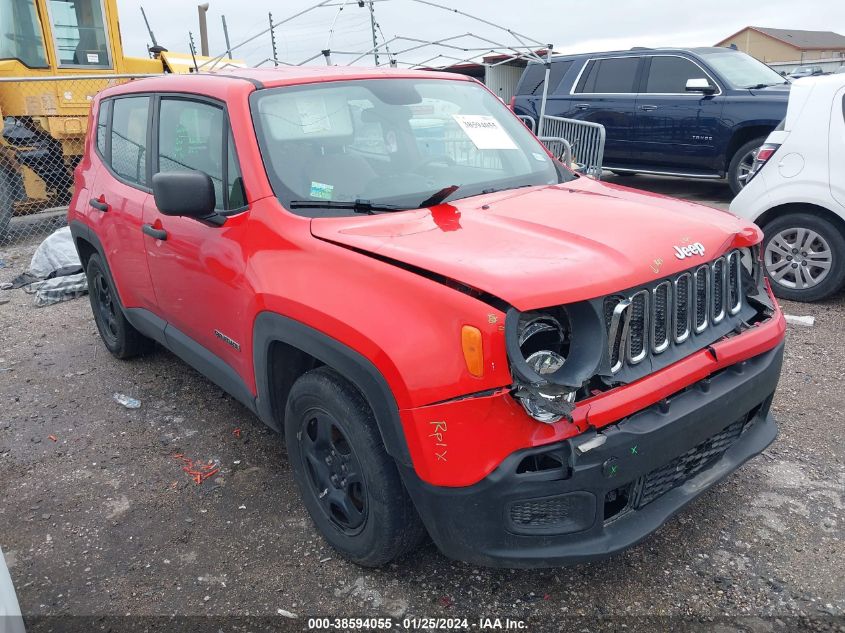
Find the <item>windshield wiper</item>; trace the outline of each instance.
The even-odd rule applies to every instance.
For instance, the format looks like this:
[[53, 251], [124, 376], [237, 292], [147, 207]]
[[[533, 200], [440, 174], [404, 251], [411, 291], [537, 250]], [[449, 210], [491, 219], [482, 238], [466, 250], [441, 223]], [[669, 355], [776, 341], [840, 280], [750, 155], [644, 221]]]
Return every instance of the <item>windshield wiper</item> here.
[[460, 188], [460, 185], [451, 185], [441, 189], [433, 194], [428, 198], [424, 200], [420, 203], [419, 208], [432, 207], [440, 204], [452, 194]]
[[351, 210], [356, 213], [370, 214], [408, 210], [404, 207], [392, 205], [373, 203], [368, 200], [357, 199], [354, 201], [334, 201], [326, 200], [322, 201], [302, 200], [294, 200], [289, 203], [289, 208], [294, 209], [305, 208], [346, 209]]
[[[750, 86], [746, 86], [746, 89], [754, 90], [757, 89], [761, 89], [777, 85], [781, 85], [780, 83], [770, 84], [762, 83]], [[789, 82], [783, 82], [784, 84]]]

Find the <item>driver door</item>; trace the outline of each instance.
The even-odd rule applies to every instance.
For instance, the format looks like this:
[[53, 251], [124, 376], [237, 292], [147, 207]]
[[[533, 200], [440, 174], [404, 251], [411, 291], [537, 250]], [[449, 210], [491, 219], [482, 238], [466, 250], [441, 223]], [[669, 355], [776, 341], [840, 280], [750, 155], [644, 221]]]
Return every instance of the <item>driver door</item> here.
[[153, 196], [149, 197], [143, 212], [144, 236], [148, 265], [155, 293], [158, 314], [168, 323], [166, 334], [174, 349], [189, 347], [188, 353], [204, 353], [198, 346], [210, 352], [243, 375], [249, 375], [252, 360], [247, 343], [251, 340], [251, 324], [244, 319], [246, 305], [255, 296], [244, 275], [245, 259], [240, 245], [247, 225], [248, 209], [239, 166], [225, 108], [217, 102], [195, 98], [163, 96], [156, 98], [153, 135], [152, 172], [195, 170], [207, 173], [214, 182], [218, 213], [228, 216], [224, 224], [219, 226], [187, 217], [164, 216], [157, 208]]

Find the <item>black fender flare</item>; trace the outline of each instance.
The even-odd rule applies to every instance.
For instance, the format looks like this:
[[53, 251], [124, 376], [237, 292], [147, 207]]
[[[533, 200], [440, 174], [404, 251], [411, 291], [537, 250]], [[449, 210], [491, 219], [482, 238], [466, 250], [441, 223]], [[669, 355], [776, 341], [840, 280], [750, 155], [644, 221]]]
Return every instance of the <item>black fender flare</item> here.
[[277, 426], [273, 410], [272, 389], [270, 382], [270, 350], [273, 343], [282, 342], [300, 350], [335, 370], [356, 386], [365, 398], [372, 410], [387, 452], [398, 462], [412, 468], [411, 458], [403, 430], [395, 397], [385, 378], [370, 360], [339, 341], [303, 323], [273, 312], [260, 312], [254, 322], [253, 350], [257, 392], [256, 404], [260, 417], [273, 427]]

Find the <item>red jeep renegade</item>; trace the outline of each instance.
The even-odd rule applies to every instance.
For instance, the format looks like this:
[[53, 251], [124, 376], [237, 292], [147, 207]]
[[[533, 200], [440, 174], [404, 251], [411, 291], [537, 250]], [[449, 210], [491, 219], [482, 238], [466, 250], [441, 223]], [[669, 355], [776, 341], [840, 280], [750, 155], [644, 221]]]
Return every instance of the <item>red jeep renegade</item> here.
[[759, 229], [724, 212], [578, 177], [561, 165], [493, 94], [473, 80], [450, 74], [371, 69], [299, 68], [146, 79], [107, 89], [94, 100], [85, 156], [78, 167], [69, 222], [89, 280], [93, 314], [105, 345], [119, 359], [142, 353], [156, 341], [208, 376], [273, 428], [283, 433], [303, 502], [324, 538], [351, 561], [378, 566], [414, 548], [427, 532], [447, 556], [495, 566], [551, 566], [608, 556], [640, 541], [698, 495], [765, 448], [777, 434], [769, 409], [781, 369], [785, 322], [760, 271]]

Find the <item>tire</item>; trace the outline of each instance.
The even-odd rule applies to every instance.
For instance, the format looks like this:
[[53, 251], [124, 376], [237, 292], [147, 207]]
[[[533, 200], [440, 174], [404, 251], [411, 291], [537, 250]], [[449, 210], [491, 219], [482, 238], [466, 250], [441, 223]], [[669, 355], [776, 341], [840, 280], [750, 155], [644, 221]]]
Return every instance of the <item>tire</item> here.
[[124, 314], [112, 279], [99, 254], [92, 254], [87, 264], [86, 272], [91, 306], [97, 328], [105, 346], [116, 358], [125, 359], [146, 353], [153, 348], [153, 342], [135, 329], [127, 320]]
[[845, 282], [845, 237], [840, 229], [828, 220], [815, 214], [797, 212], [778, 217], [764, 226], [763, 259], [766, 273], [777, 296], [785, 299], [804, 302], [817, 301], [828, 297], [840, 290]]
[[401, 481], [396, 465], [385, 449], [372, 412], [356, 388], [329, 367], [320, 367], [301, 376], [292, 387], [286, 407], [284, 430], [289, 459], [304, 505], [324, 539], [346, 559], [366, 567], [381, 566], [416, 548], [425, 536], [425, 530]]
[[734, 195], [737, 195], [744, 187], [753, 164], [754, 156], [759, 148], [765, 143], [766, 137], [762, 136], [751, 140], [739, 147], [732, 157], [729, 164], [727, 178], [731, 189]]

